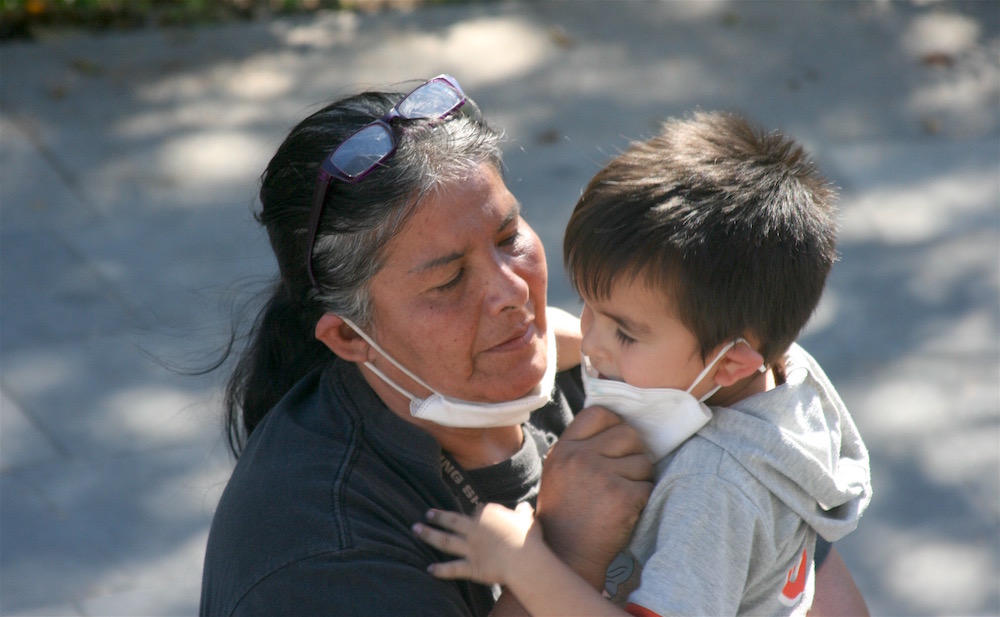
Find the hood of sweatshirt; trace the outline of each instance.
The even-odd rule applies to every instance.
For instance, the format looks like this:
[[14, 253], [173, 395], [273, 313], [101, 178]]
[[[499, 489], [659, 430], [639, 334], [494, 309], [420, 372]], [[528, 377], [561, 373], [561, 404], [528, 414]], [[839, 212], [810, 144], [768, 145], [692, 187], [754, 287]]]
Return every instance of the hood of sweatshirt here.
[[723, 448], [775, 495], [799, 515], [825, 539], [832, 542], [853, 531], [872, 496], [868, 452], [851, 417], [839, 396], [815, 360], [797, 344], [787, 354], [786, 383], [766, 392], [745, 399], [728, 408], [712, 407], [713, 419], [697, 434]]

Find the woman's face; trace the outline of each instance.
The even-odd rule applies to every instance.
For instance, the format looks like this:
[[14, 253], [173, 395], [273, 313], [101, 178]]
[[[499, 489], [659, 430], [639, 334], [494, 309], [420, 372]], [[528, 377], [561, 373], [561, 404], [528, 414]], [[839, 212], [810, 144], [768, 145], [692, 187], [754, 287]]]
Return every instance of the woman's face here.
[[[484, 163], [470, 179], [445, 185], [424, 199], [402, 231], [387, 245], [385, 265], [371, 281], [373, 323], [370, 333], [386, 352], [442, 394], [466, 400], [484, 402], [512, 400], [528, 393], [542, 378], [546, 365], [546, 301], [547, 267], [541, 241], [519, 214], [519, 204], [507, 189], [497, 169]], [[370, 349], [368, 359], [403, 387], [421, 398], [430, 394]]]

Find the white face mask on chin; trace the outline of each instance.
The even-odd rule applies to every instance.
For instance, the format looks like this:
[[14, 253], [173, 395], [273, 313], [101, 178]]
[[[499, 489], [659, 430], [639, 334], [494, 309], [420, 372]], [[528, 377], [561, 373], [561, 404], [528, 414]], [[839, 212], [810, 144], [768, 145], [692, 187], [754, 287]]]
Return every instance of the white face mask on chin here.
[[699, 430], [711, 419], [712, 414], [705, 402], [722, 387], [717, 385], [700, 399], [696, 399], [691, 392], [730, 349], [740, 343], [746, 343], [745, 339], [739, 338], [725, 346], [696, 378], [687, 390], [668, 388], [640, 388], [621, 381], [600, 378], [587, 357], [583, 356], [582, 377], [586, 397], [585, 406], [597, 405], [605, 407], [618, 414], [636, 429], [654, 461], [658, 461]]
[[487, 428], [519, 425], [528, 420], [531, 413], [545, 405], [551, 398], [555, 383], [556, 371], [556, 345], [553, 327], [548, 327], [546, 368], [540, 383], [527, 395], [516, 400], [497, 403], [477, 403], [449, 397], [438, 392], [386, 353], [377, 343], [350, 320], [340, 317], [382, 356], [411, 379], [433, 393], [429, 398], [420, 399], [404, 389], [389, 378], [368, 360], [363, 364], [388, 385], [410, 400], [410, 412], [413, 417], [433, 422], [444, 426], [466, 428]]

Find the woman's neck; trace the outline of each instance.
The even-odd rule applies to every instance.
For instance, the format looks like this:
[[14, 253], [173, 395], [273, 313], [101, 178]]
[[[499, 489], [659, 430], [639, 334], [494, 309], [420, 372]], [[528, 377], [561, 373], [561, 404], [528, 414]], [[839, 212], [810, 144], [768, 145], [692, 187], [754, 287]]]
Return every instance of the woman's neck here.
[[444, 427], [440, 425], [427, 426], [428, 423], [421, 423], [422, 427], [433, 435], [444, 451], [452, 455], [458, 464], [467, 469], [477, 469], [497, 464], [509, 460], [519, 451], [523, 443], [524, 435], [520, 425], [479, 429]]

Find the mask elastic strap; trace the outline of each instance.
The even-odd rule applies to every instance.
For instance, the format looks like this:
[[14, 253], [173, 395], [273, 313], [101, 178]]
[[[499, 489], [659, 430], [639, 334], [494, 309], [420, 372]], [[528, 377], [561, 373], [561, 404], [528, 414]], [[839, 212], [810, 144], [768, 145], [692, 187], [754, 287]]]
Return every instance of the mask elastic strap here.
[[387, 376], [370, 361], [363, 362], [367, 368], [379, 377], [382, 381], [407, 398], [412, 402], [419, 402], [419, 400], [412, 394], [397, 384]]
[[[348, 325], [364, 340], [395, 367], [417, 383], [431, 392], [437, 394], [437, 391], [432, 388], [412, 372], [385, 352], [379, 345], [352, 321], [346, 317], [340, 316], [343, 321]], [[367, 361], [363, 364], [387, 384], [412, 401], [418, 401], [419, 399], [404, 389], [389, 378], [369, 361]]]

